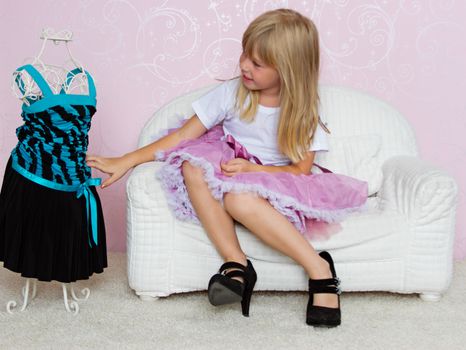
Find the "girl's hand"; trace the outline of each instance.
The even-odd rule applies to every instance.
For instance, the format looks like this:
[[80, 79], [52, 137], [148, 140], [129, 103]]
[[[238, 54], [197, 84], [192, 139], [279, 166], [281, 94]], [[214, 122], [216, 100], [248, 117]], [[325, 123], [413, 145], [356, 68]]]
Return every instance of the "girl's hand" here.
[[236, 158], [231, 160], [226, 163], [220, 163], [220, 166], [222, 171], [224, 175], [229, 176], [233, 176], [237, 174], [246, 172], [250, 172], [254, 171], [256, 164], [253, 163], [247, 160], [240, 158]]
[[125, 174], [132, 166], [132, 165], [128, 156], [124, 156], [115, 158], [107, 158], [96, 156], [86, 156], [86, 162], [89, 167], [97, 169], [101, 171], [110, 175], [101, 185], [102, 188], [106, 187], [110, 185], [125, 175]]

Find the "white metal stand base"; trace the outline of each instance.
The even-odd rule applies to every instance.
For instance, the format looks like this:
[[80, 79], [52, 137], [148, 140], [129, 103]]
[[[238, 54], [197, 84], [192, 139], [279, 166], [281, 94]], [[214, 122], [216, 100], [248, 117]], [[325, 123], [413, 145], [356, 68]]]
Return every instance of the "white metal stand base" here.
[[[26, 308], [29, 302], [30, 280], [31, 279], [26, 279], [26, 283], [22, 290], [21, 290], [23, 298], [23, 304], [20, 310], [20, 311], [24, 311]], [[13, 310], [17, 305], [16, 301], [12, 300], [7, 303], [6, 308], [6, 309], [9, 314], [13, 314], [12, 308]], [[37, 288], [36, 279], [35, 281], [34, 279], [33, 283], [31, 300], [35, 299]]]
[[[77, 297], [75, 292], [74, 287], [69, 284], [62, 283], [63, 297], [65, 307], [66, 311], [77, 315], [79, 311], [79, 306], [78, 302], [85, 301], [89, 298], [90, 292], [90, 288], [83, 288], [80, 292], [84, 297]], [[32, 281], [32, 295], [30, 296], [31, 279], [27, 278], [25, 285], [22, 289], [22, 293], [23, 301], [21, 309], [19, 311], [23, 312], [31, 301], [35, 298], [37, 290], [37, 281], [35, 280]], [[6, 309], [9, 314], [14, 314], [14, 310], [17, 305], [16, 301], [12, 300], [6, 303]], [[71, 297], [73, 301], [68, 301], [68, 288], [70, 291]]]
[[76, 316], [79, 311], [79, 306], [78, 302], [81, 301], [86, 301], [89, 297], [90, 293], [90, 289], [89, 288], [85, 288], [81, 290], [81, 294], [85, 296], [81, 298], [76, 297], [76, 295], [73, 286], [70, 287], [71, 296], [74, 301], [68, 302], [68, 296], [67, 285], [63, 283], [62, 284], [62, 285], [64, 300], [65, 309], [69, 312], [73, 312], [74, 316], [75, 314]]

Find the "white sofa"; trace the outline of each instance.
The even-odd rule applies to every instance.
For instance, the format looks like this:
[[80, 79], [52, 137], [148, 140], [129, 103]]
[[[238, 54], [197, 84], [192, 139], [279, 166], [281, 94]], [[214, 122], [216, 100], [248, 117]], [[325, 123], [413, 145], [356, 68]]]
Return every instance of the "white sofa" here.
[[[386, 291], [402, 293], [419, 293], [424, 300], [438, 300], [451, 282], [452, 272], [457, 186], [454, 180], [443, 171], [419, 159], [413, 132], [405, 119], [389, 105], [375, 98], [347, 88], [320, 86], [321, 114], [331, 132], [329, 136], [330, 152], [318, 154], [315, 162], [337, 172], [369, 181], [369, 196], [367, 211], [350, 215], [342, 224], [343, 230], [325, 240], [310, 240], [317, 250], [328, 250], [333, 256], [342, 284], [343, 291]], [[143, 299], [151, 299], [176, 293], [205, 290], [209, 279], [223, 263], [200, 225], [176, 220], [168, 207], [165, 196], [156, 177], [157, 170], [163, 165], [159, 162], [151, 162], [139, 166], [134, 169], [127, 183], [127, 246], [129, 286]], [[267, 247], [241, 225], [236, 226], [241, 245], [257, 270], [258, 280], [255, 290], [307, 290], [307, 278], [303, 270], [290, 259]], [[139, 140], [139, 147], [147, 144], [162, 130], [176, 125], [180, 115], [187, 118], [193, 114], [191, 102], [211, 88], [210, 86], [179, 97], [156, 112], [144, 127]]]

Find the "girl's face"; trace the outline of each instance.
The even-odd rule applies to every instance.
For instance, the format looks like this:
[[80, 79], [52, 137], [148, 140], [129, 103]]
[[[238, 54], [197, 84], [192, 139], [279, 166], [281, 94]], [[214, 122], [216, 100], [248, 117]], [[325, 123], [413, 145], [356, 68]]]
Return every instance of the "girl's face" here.
[[246, 88], [250, 90], [258, 90], [262, 93], [279, 96], [280, 87], [280, 79], [277, 70], [263, 62], [255, 56], [251, 57], [248, 56], [243, 52], [240, 57], [239, 65], [241, 70], [243, 83]]

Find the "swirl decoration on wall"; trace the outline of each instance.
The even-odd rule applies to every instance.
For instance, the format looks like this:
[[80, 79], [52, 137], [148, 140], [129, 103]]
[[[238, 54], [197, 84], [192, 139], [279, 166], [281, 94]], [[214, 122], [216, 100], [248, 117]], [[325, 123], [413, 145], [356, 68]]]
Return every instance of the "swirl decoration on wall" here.
[[[332, 60], [338, 62], [339, 65], [354, 69], [371, 68], [387, 58], [393, 46], [395, 31], [393, 21], [379, 6], [369, 5], [357, 6], [349, 12], [346, 18], [346, 26], [341, 29], [348, 35], [338, 35], [338, 41], [339, 47], [331, 47], [332, 43], [328, 42], [326, 35], [321, 35], [321, 48]], [[360, 60], [360, 52], [366, 51], [370, 52], [365, 61]], [[358, 54], [358, 60], [348, 60], [348, 58]], [[343, 42], [340, 41], [343, 37]]]
[[286, 8], [290, 6], [288, 0], [269, 0], [265, 1], [253, 0], [244, 0], [243, 11], [245, 23], [248, 24], [257, 16], [264, 12], [280, 8]]

